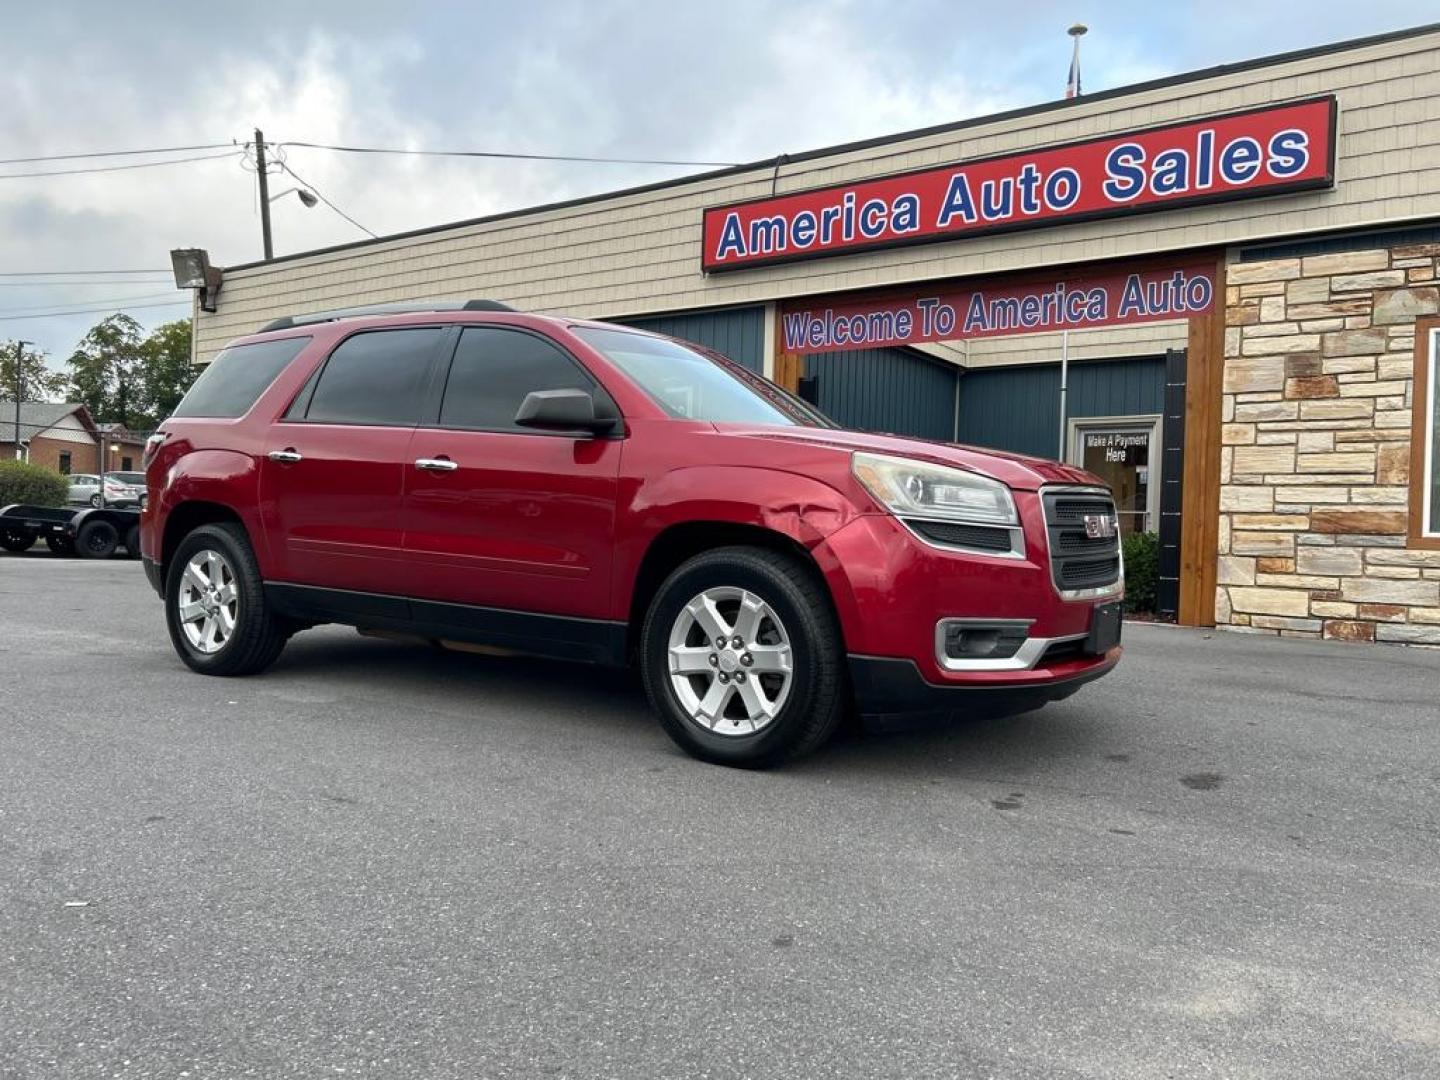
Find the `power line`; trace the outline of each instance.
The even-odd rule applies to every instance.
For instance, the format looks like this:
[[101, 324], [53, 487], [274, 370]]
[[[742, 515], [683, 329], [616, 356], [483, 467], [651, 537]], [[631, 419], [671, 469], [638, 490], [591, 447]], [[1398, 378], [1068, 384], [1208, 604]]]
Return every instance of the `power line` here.
[[151, 293], [146, 295], [105, 298], [91, 298], [70, 304], [54, 304], [16, 308], [0, 308], [0, 315], [43, 314], [69, 314], [65, 309], [79, 306], [105, 304], [124, 304], [131, 301], [144, 301], [159, 300], [173, 293]]
[[[58, 318], [84, 314], [107, 313], [116, 313], [116, 308], [112, 306], [77, 311], [49, 314], [10, 315], [0, 316], [0, 322], [19, 321], [41, 318]], [[174, 301], [167, 303], [160, 303], [137, 305], [124, 305], [122, 309], [126, 311], [159, 308], [169, 308], [183, 306], [187, 308], [192, 307], [192, 301]]]
[[242, 153], [238, 149], [219, 154], [202, 155], [125, 165], [106, 166], [87, 168], [15, 173], [0, 173], [0, 180], [105, 173], [132, 170], [235, 157]]
[[156, 277], [157, 278], [138, 279], [127, 281], [108, 278], [36, 281], [23, 280], [19, 281], [0, 281], [0, 288], [7, 287], [30, 289], [52, 289], [57, 288], [105, 286], [113, 287], [125, 285], [146, 286], [165, 284], [171, 279]]
[[650, 165], [684, 167], [730, 167], [741, 163], [729, 162], [560, 155], [507, 152], [439, 150], [332, 145], [301, 141], [285, 141], [275, 144], [281, 147], [295, 147], [325, 150], [344, 153], [450, 157], [611, 164]]
[[371, 237], [378, 239], [377, 235], [347, 214], [332, 202], [312, 184], [307, 181], [282, 161], [280, 164], [282, 169], [289, 174], [304, 187], [311, 191], [331, 209]]
[[8, 278], [15, 277], [46, 277], [92, 275], [134, 275], [138, 274], [155, 275], [169, 275], [172, 271], [168, 268], [158, 269], [96, 269], [33, 271], [0, 271], [0, 277]]
[[197, 151], [223, 148], [233, 146], [232, 142], [180, 146], [77, 153], [0, 159], [0, 165], [98, 158]]

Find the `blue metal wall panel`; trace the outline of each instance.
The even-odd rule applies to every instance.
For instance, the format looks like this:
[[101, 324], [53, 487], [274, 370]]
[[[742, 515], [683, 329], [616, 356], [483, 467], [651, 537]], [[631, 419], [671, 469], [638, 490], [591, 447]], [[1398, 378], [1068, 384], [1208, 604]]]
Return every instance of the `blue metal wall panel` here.
[[664, 334], [709, 347], [718, 351], [757, 373], [763, 373], [764, 343], [764, 312], [761, 306], [717, 311], [684, 313], [655, 317], [615, 320], [636, 328]]
[[[1057, 457], [1059, 430], [1059, 364], [1045, 364], [969, 370], [961, 379], [960, 442], [1052, 458]], [[1163, 414], [1165, 374], [1164, 356], [1120, 360], [1079, 362], [1070, 365], [1068, 416], [1073, 417]]]
[[843, 426], [863, 430], [909, 435], [949, 441], [953, 435], [956, 368], [906, 350], [881, 348], [805, 356], [805, 377], [817, 379], [817, 404], [822, 411]]

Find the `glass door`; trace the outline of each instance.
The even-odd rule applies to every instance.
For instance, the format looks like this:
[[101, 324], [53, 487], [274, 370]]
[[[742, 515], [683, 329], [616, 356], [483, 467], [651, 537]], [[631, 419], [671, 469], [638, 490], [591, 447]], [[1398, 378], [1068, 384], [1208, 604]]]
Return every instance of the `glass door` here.
[[1122, 538], [1137, 533], [1158, 531], [1158, 512], [1160, 485], [1159, 468], [1161, 457], [1159, 417], [1127, 417], [1123, 418], [1079, 419], [1071, 421], [1071, 462], [1100, 477], [1113, 490]]

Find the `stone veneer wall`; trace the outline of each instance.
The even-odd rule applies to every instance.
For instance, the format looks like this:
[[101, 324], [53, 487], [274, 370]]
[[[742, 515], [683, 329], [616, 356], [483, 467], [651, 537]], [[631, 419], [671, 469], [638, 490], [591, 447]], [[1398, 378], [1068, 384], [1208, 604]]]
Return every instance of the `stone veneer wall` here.
[[1406, 549], [1415, 317], [1440, 310], [1437, 268], [1440, 245], [1428, 244], [1232, 264], [1227, 269], [1217, 624], [1291, 636], [1440, 644], [1440, 552]]

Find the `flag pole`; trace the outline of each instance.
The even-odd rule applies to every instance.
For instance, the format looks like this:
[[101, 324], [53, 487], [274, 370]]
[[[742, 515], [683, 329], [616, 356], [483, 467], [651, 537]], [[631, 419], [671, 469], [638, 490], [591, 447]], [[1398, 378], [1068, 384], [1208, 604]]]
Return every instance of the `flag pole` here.
[[1073, 40], [1072, 60], [1066, 88], [1066, 99], [1078, 98], [1082, 92], [1080, 70], [1080, 38], [1088, 32], [1088, 26], [1077, 22], [1068, 28], [1067, 33]]

